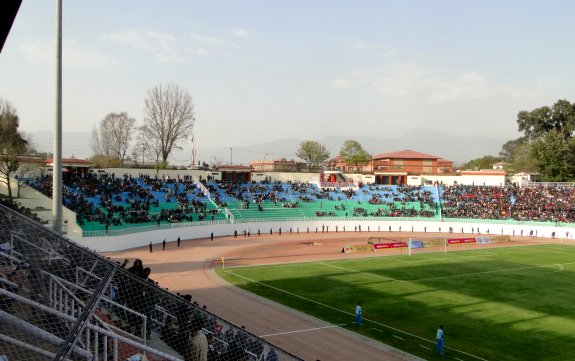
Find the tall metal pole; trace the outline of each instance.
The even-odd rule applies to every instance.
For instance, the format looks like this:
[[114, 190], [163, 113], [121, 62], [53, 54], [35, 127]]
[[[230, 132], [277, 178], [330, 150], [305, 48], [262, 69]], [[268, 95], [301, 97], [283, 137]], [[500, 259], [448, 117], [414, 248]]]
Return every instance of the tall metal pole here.
[[56, 106], [54, 128], [53, 169], [52, 209], [53, 223], [53, 230], [61, 235], [62, 231], [62, 0], [56, 0]]
[[195, 158], [196, 154], [195, 143], [195, 139], [194, 135], [191, 136], [192, 148], [192, 159], [191, 166], [194, 167], [195, 165]]

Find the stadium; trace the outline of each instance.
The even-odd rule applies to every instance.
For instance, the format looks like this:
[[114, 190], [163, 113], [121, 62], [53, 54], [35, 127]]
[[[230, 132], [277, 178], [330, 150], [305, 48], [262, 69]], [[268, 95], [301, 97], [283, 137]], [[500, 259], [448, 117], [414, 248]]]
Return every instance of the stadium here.
[[[115, 359], [187, 359], [186, 351], [176, 340], [182, 329], [182, 306], [199, 319], [204, 333], [209, 335], [211, 358], [257, 360], [278, 359], [363, 360], [435, 359], [433, 333], [438, 323], [446, 323], [446, 358], [462, 360], [529, 359], [515, 340], [522, 339], [533, 344], [557, 342], [555, 352], [545, 351], [546, 359], [569, 359], [572, 350], [550, 331], [553, 320], [512, 331], [497, 328], [498, 318], [525, 322], [535, 313], [562, 321], [570, 307], [548, 314], [528, 307], [548, 308], [572, 266], [571, 238], [575, 233], [568, 204], [572, 190], [571, 185], [539, 184], [474, 186], [478, 175], [436, 181], [441, 175], [420, 176], [419, 181], [428, 185], [381, 185], [369, 182], [372, 176], [329, 171], [322, 173], [266, 173], [261, 182], [253, 179], [262, 173], [243, 173], [250, 181], [225, 181], [226, 171], [172, 170], [159, 175], [153, 170], [113, 169], [107, 171], [69, 166], [63, 176], [66, 234], [64, 239], [43, 226], [3, 206], [2, 273], [3, 330], [2, 349], [8, 359], [49, 359], [65, 352], [72, 358]], [[45, 212], [50, 202], [51, 176], [39, 176], [29, 179], [20, 190], [19, 211], [28, 215]], [[427, 291], [415, 302], [411, 290], [378, 289], [366, 292], [350, 286], [383, 279], [405, 284], [413, 277], [423, 283], [443, 280], [432, 286], [444, 293], [439, 304]], [[503, 312], [462, 322], [461, 312], [467, 307], [479, 301]], [[360, 330], [353, 326], [353, 306], [359, 300], [363, 300], [365, 320]], [[146, 276], [134, 276], [134, 267], [125, 268], [137, 259], [152, 272]], [[354, 276], [360, 278], [338, 281], [335, 292], [322, 296], [331, 278]], [[496, 339], [480, 348], [472, 342], [483, 331]], [[526, 305], [514, 297], [533, 297], [533, 293], [549, 304]], [[469, 282], [486, 285], [482, 290], [462, 291]], [[404, 265], [427, 265], [410, 276]], [[512, 332], [511, 340], [495, 342], [500, 332]], [[504, 249], [522, 250], [500, 259]], [[516, 286], [523, 292], [502, 297]], [[497, 182], [487, 173], [481, 183]], [[408, 312], [413, 306], [423, 310], [421, 315]], [[75, 337], [75, 343], [63, 342], [64, 336]], [[338, 274], [323, 274], [326, 265]], [[573, 326], [567, 320], [558, 322], [567, 329]], [[173, 294], [192, 294], [191, 301]], [[134, 301], [134, 292], [143, 292], [143, 297]], [[487, 302], [489, 293], [502, 294]], [[278, 277], [269, 267], [280, 267]], [[533, 353], [532, 359], [540, 359], [542, 354]], [[64, 352], [57, 345], [70, 345]], [[328, 181], [336, 173], [338, 181]]]
[[[529, 63], [539, 61], [560, 74], [544, 73], [530, 88], [519, 67], [505, 69], [504, 53], [521, 55], [539, 34], [523, 24], [525, 7], [471, 9], [456, 3], [429, 7], [343, 6], [311, 2], [291, 8], [256, 4], [220, 4], [185, 2], [156, 6], [69, 3], [71, 39], [62, 39], [62, 0], [56, 0], [55, 111], [52, 152], [41, 151], [19, 128], [20, 117], [11, 102], [0, 96], [0, 361], [29, 360], [197, 361], [386, 360], [522, 361], [575, 359], [574, 337], [575, 197], [573, 179], [575, 172], [575, 105], [565, 100], [518, 114], [516, 124], [523, 135], [504, 144], [499, 157], [483, 156], [458, 169], [453, 161], [422, 152], [430, 148], [467, 153], [502, 139], [465, 136], [476, 132], [509, 134], [512, 126], [502, 124], [510, 109], [568, 92], [568, 73], [532, 54]], [[26, 16], [7, 57], [0, 58], [10, 71], [1, 73], [0, 89], [24, 104], [22, 120], [46, 123], [46, 63], [52, 65], [44, 36], [47, 6], [25, 2]], [[387, 140], [368, 138], [382, 153], [368, 153], [357, 140], [347, 140], [333, 159], [324, 145], [307, 139], [294, 154], [304, 162], [288, 160], [277, 135], [307, 134], [310, 138], [331, 131], [391, 134], [409, 123], [423, 125], [424, 136], [400, 140], [402, 151]], [[93, 129], [90, 159], [62, 158], [62, 113], [82, 131], [103, 108], [109, 113]], [[140, 127], [132, 114], [142, 106], [138, 95], [144, 82], [170, 79], [196, 86], [204, 129], [196, 126], [196, 109], [189, 92], [174, 83], [148, 88]], [[474, 33], [490, 33], [489, 46], [501, 42], [495, 72], [520, 79], [515, 85], [507, 78], [499, 84], [478, 71], [491, 55]], [[0, 51], [4, 46], [22, 0], [9, 0], [0, 4]], [[232, 145], [237, 140], [278, 141], [239, 150], [265, 156], [261, 160], [232, 162]], [[215, 157], [211, 164], [197, 161], [195, 140], [200, 139], [231, 156], [228, 164]], [[547, 36], [545, 58], [570, 59], [563, 43]], [[440, 129], [457, 125], [463, 130], [462, 141], [433, 139]], [[169, 164], [185, 142], [191, 141], [191, 163]], [[395, 44], [409, 47], [408, 37], [422, 42], [412, 49], [387, 48], [395, 33], [406, 37]], [[519, 28], [527, 41], [514, 48], [505, 36]], [[62, 108], [63, 47], [66, 53], [67, 108]], [[373, 37], [382, 44], [363, 40], [360, 30], [390, 38]], [[468, 13], [491, 27], [474, 29]], [[458, 50], [451, 54], [436, 41], [441, 38]], [[492, 14], [499, 13], [506, 26], [498, 28]], [[548, 27], [562, 23], [561, 12]], [[427, 62], [414, 63], [418, 51]], [[231, 23], [252, 24], [252, 31]], [[444, 59], [465, 59], [462, 66]], [[531, 13], [541, 23], [543, 11]], [[470, 54], [468, 42], [478, 49]]]

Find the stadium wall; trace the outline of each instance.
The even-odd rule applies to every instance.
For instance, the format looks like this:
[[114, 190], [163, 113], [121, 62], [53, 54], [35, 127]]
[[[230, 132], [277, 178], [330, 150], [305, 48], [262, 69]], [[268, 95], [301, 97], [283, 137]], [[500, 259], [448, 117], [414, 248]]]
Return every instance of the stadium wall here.
[[[533, 230], [533, 236], [539, 238], [552, 238], [555, 231], [555, 238], [562, 238], [575, 239], [575, 227], [559, 227], [524, 225], [516, 225], [489, 223], [414, 221], [368, 221], [344, 220], [324, 221], [318, 220], [316, 221], [307, 221], [259, 222], [228, 224], [218, 224], [202, 226], [180, 227], [116, 236], [98, 237], [84, 237], [69, 232], [68, 237], [83, 246], [100, 252], [124, 250], [136, 247], [147, 247], [149, 243], [160, 244], [165, 238], [167, 242], [174, 241], [179, 237], [184, 241], [191, 242], [195, 239], [209, 238], [211, 233], [215, 233], [213, 237], [232, 236], [236, 230], [239, 237], [244, 237], [243, 232], [250, 230], [250, 237], [257, 237], [258, 228], [262, 234], [269, 235], [271, 228], [275, 237], [282, 237], [291, 232], [303, 234], [309, 229], [309, 237], [312, 241], [317, 229], [317, 234], [322, 233], [322, 226], [327, 233], [339, 232], [344, 230], [355, 235], [370, 232], [370, 236], [376, 236], [380, 233], [383, 238], [389, 231], [389, 226], [394, 233], [400, 230], [407, 236], [413, 231], [420, 234], [425, 232], [431, 236], [439, 235], [448, 237], [449, 227], [453, 228], [454, 233], [472, 234], [485, 236], [492, 235], [528, 236]], [[282, 236], [278, 232], [281, 227]]]
[[204, 180], [208, 171], [206, 170], [199, 170], [177, 169], [164, 169], [158, 170], [154, 169], [132, 168], [107, 168], [103, 170], [110, 174], [114, 173], [116, 177], [121, 177], [125, 174], [131, 175], [133, 177], [137, 177], [141, 174], [147, 175], [151, 177], [155, 177], [157, 175], [160, 179], [168, 176], [172, 179], [178, 178], [178, 174], [182, 178], [185, 176], [189, 176], [193, 175], [199, 178], [201, 176]]
[[271, 178], [272, 181], [289, 182], [287, 181], [307, 182], [319, 182], [320, 178], [319, 173], [298, 173], [276, 172], [252, 172], [252, 181], [262, 181], [267, 178]]
[[506, 183], [505, 175], [483, 175], [479, 174], [467, 175], [444, 175], [439, 174], [435, 175], [409, 175], [407, 178], [407, 184], [410, 185], [417, 186], [421, 185], [439, 183], [448, 186], [456, 184], [465, 185], [504, 186]]
[[[473, 174], [459, 175], [461, 174], [444, 175], [440, 174], [430, 175], [409, 175], [407, 178], [407, 185], [423, 185], [436, 182], [446, 185], [453, 185], [456, 181], [457, 184], [472, 185], [500, 186], [505, 185], [505, 175]], [[104, 170], [109, 173], [114, 173], [116, 177], [120, 177], [125, 174], [137, 177], [141, 174], [143, 174], [153, 177], [157, 176], [163, 178], [168, 176], [173, 179], [181, 177], [193, 175], [205, 179], [208, 173], [220, 173], [204, 170], [172, 169], [164, 169], [158, 171], [154, 169], [126, 168], [108, 168]], [[319, 173], [272, 172], [271, 172], [252, 172], [252, 181], [262, 181], [267, 177], [274, 181], [286, 182], [291, 181], [308, 182], [319, 182], [320, 177]], [[372, 184], [376, 180], [373, 174], [344, 173], [344, 176], [348, 179], [353, 179], [356, 184], [360, 182], [366, 184]], [[5, 189], [0, 188], [3, 193], [7, 193]]]

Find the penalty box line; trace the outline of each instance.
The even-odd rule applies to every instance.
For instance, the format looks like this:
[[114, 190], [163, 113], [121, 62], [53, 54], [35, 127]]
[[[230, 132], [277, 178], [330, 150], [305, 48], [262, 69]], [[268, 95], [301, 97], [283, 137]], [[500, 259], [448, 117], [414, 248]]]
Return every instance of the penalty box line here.
[[[309, 298], [299, 295], [293, 293], [264, 283], [259, 281], [254, 280], [244, 276], [240, 275], [229, 270], [223, 270], [227, 273], [241, 278], [254, 283], [264, 286], [289, 295], [321, 306], [350, 316], [355, 316], [355, 314], [350, 312], [345, 311]], [[397, 332], [402, 334], [407, 335], [432, 344], [435, 344], [435, 342], [427, 339], [393, 327], [376, 321], [371, 320], [367, 318], [362, 319], [377, 325]], [[446, 347], [446, 349], [450, 349], [457, 352], [474, 358], [483, 361], [488, 361], [480, 357], [454, 348], [450, 348]]]
[[468, 273], [450, 275], [417, 279], [409, 279], [403, 280], [395, 279], [390, 277], [384, 276], [362, 271], [356, 270], [351, 269], [330, 264], [325, 262], [318, 262], [318, 264], [355, 273], [363, 274], [374, 277], [385, 279], [390, 281], [403, 282], [420, 282], [424, 281], [446, 279], [463, 277], [484, 274], [505, 272], [509, 272], [521, 270], [541, 268], [558, 267], [558, 270], [551, 273], [564, 271], [564, 266], [569, 265], [575, 264], [575, 262], [542, 265], [519, 267], [495, 270], [484, 271]]

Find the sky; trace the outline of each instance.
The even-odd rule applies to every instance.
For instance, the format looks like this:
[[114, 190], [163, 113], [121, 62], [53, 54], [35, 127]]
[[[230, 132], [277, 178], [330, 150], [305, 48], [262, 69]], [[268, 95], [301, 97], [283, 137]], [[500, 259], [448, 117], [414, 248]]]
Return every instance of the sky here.
[[[384, 138], [399, 136], [415, 128], [433, 128], [452, 135], [480, 135], [512, 140], [518, 137], [516, 118], [518, 112], [552, 104], [559, 99], [575, 100], [575, 43], [572, 38], [575, 1], [409, 0], [400, 1], [344, 0], [237, 1], [158, 0], [63, 0], [63, 132], [89, 132], [110, 112], [126, 112], [142, 125], [146, 92], [157, 85], [173, 83], [188, 91], [193, 98], [196, 122], [194, 132], [197, 150], [222, 149], [290, 138], [317, 140], [327, 136], [374, 136]], [[55, 0], [24, 0], [0, 57], [0, 96], [13, 103], [18, 112], [22, 132], [52, 130], [55, 114]], [[71, 151], [81, 152], [87, 144]]]

